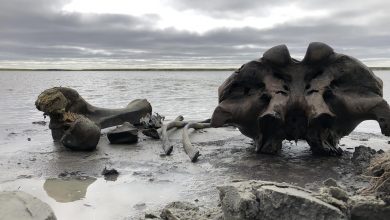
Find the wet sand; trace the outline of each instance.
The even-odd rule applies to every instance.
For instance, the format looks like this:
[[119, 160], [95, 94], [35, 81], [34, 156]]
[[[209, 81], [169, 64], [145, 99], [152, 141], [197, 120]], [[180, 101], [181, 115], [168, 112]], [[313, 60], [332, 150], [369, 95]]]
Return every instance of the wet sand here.
[[[238, 130], [232, 127], [197, 131], [191, 132], [191, 138], [202, 154], [197, 163], [191, 163], [181, 147], [181, 132], [173, 131], [170, 139], [176, 143], [172, 156], [162, 156], [161, 142], [141, 135], [138, 143], [133, 145], [110, 145], [104, 131], [97, 150], [92, 152], [73, 152], [53, 142], [48, 127], [33, 123], [30, 129], [17, 133], [10, 128], [0, 150], [0, 190], [21, 190], [29, 193], [48, 203], [53, 209], [58, 219], [137, 219], [146, 213], [158, 210], [169, 202], [177, 200], [196, 202], [205, 205], [216, 205], [219, 196], [215, 187], [236, 179], [248, 180], [252, 179], [292, 183], [313, 190], [317, 190], [325, 179], [333, 178], [352, 191], [367, 184], [367, 180], [355, 175], [355, 169], [350, 159], [354, 148], [360, 145], [368, 146], [377, 150], [390, 150], [389, 138], [381, 135], [365, 133], [354, 133], [342, 139], [341, 145], [345, 152], [342, 157], [322, 157], [312, 156], [308, 145], [304, 142], [284, 142], [282, 152], [276, 156], [255, 154], [251, 140], [240, 134]], [[120, 173], [116, 181], [105, 180], [101, 172], [105, 168], [115, 168]]]

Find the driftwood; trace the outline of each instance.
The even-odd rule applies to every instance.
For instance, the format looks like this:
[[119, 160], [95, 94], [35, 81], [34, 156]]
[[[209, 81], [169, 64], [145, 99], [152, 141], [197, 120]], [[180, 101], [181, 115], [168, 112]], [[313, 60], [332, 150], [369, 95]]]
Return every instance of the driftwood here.
[[210, 123], [189, 123], [184, 127], [182, 135], [183, 146], [186, 153], [189, 157], [191, 161], [192, 162], [196, 162], [200, 154], [198, 149], [191, 144], [189, 137], [188, 130], [192, 128], [195, 129], [201, 129], [208, 128], [210, 127]]
[[343, 152], [338, 146], [339, 140], [350, 133], [360, 123], [365, 120], [378, 120], [383, 135], [390, 136], [390, 109], [388, 104], [383, 98], [383, 87], [382, 82], [372, 71], [359, 61], [346, 55], [335, 53], [331, 47], [322, 43], [310, 43], [303, 61], [299, 61], [290, 57], [289, 51], [285, 45], [276, 46], [265, 52], [262, 58], [245, 64], [231, 75], [218, 89], [219, 99], [219, 104], [214, 111], [211, 121], [211, 127], [220, 127], [227, 123], [234, 124], [245, 135], [253, 139], [258, 152], [275, 154], [281, 149], [283, 140], [306, 140], [314, 154], [339, 155]]
[[129, 121], [132, 124], [139, 124], [142, 117], [152, 112], [152, 108], [149, 102], [144, 99], [138, 99], [131, 102], [124, 108], [120, 109], [109, 109], [96, 107], [88, 103], [80, 96], [76, 90], [70, 88], [60, 87], [55, 87], [46, 90], [41, 93], [35, 103], [37, 109], [43, 112], [50, 117], [50, 122], [49, 127], [52, 132], [52, 136], [55, 141], [61, 141], [65, 146], [75, 150], [90, 150], [95, 149], [100, 137], [100, 129], [122, 124]]

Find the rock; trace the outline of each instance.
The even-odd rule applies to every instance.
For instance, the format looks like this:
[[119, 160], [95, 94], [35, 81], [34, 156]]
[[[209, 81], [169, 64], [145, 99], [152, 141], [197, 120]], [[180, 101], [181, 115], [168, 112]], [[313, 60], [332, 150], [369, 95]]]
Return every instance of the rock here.
[[198, 217], [199, 208], [191, 203], [178, 201], [177, 202], [173, 202], [168, 204], [162, 211], [161, 215], [159, 216], [163, 219], [168, 220], [182, 220], [187, 219], [189, 220], [194, 219], [198, 219], [199, 215]]
[[45, 126], [47, 123], [46, 121], [35, 121], [31, 123], [33, 124]]
[[322, 183], [326, 186], [329, 187], [331, 186], [338, 187], [336, 180], [332, 179], [334, 178], [330, 178], [326, 180]]
[[146, 218], [144, 219], [161, 219], [159, 217], [154, 214], [150, 213], [146, 213], [144, 217]]
[[118, 176], [119, 176], [119, 172], [115, 169], [107, 169], [106, 166], [102, 172], [102, 175], [104, 175], [104, 179], [110, 181], [116, 181]]
[[0, 220], [55, 220], [56, 217], [53, 211], [48, 204], [45, 203], [33, 196], [23, 192], [19, 191], [12, 192], [0, 192]]
[[162, 211], [160, 217], [165, 220], [185, 220], [202, 219], [206, 220], [207, 219], [222, 220], [222, 214], [220, 209], [216, 208], [209, 208], [199, 207], [193, 204], [188, 202], [177, 201], [175, 202], [169, 203]]
[[387, 204], [383, 201], [374, 197], [375, 196], [354, 196], [350, 198], [350, 205], [351, 209], [350, 212], [351, 216], [351, 220], [385, 220], [389, 219], [390, 215], [390, 205]]
[[367, 167], [368, 167], [369, 163], [376, 153], [376, 151], [375, 150], [365, 146], [361, 145], [362, 146], [355, 147], [355, 150], [353, 154], [352, 161], [356, 167], [358, 173], [362, 173], [363, 170]]
[[247, 181], [234, 183], [232, 185], [219, 187], [222, 209], [225, 219], [233, 220], [237, 219], [324, 219], [346, 219], [346, 215], [340, 211], [340, 209], [321, 200], [313, 196], [313, 193], [305, 189], [287, 184], [262, 181]]
[[132, 144], [137, 142], [138, 140], [138, 129], [136, 128], [128, 122], [125, 122], [120, 126], [112, 130], [107, 133], [107, 136], [111, 144]]

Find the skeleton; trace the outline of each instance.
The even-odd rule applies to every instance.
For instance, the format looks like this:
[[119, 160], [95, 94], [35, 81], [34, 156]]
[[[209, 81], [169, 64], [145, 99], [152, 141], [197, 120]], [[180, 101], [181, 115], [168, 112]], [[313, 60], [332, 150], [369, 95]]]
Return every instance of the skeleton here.
[[109, 109], [96, 107], [88, 103], [80, 96], [76, 90], [70, 88], [60, 87], [56, 87], [46, 90], [39, 95], [35, 103], [37, 109], [43, 112], [50, 117], [50, 122], [49, 127], [52, 132], [52, 136], [55, 141], [59, 141], [65, 146], [74, 150], [94, 150], [100, 138], [100, 129], [122, 124], [127, 121], [133, 124], [139, 124], [142, 117], [152, 113], [152, 108], [149, 102], [145, 99], [136, 99], [129, 103], [125, 108], [119, 109]]
[[[262, 58], [247, 63], [233, 73], [218, 89], [219, 104], [214, 111], [211, 120], [197, 122], [187, 121], [181, 116], [169, 123], [165, 123], [157, 132], [160, 136], [165, 154], [170, 155], [174, 146], [169, 140], [167, 129], [176, 128], [183, 128], [183, 146], [191, 161], [195, 162], [199, 155], [199, 150], [191, 144], [188, 130], [192, 128], [197, 129], [234, 125], [246, 136], [252, 138], [257, 152], [275, 154], [281, 150], [283, 140], [306, 140], [310, 146], [313, 154], [332, 155], [341, 155], [342, 151], [338, 144], [341, 138], [351, 133], [358, 124], [365, 120], [375, 120], [379, 122], [382, 134], [390, 137], [390, 109], [388, 104], [383, 98], [383, 85], [381, 80], [372, 73], [364, 64], [349, 56], [336, 53], [326, 44], [316, 42], [310, 44], [303, 60], [299, 61], [290, 57], [289, 51], [285, 45], [275, 46], [264, 53]], [[71, 101], [67, 105], [54, 108], [65, 112], [69, 110], [84, 115], [101, 127], [113, 126], [128, 120], [132, 123], [139, 123], [140, 118], [147, 113], [151, 114], [151, 105], [145, 100], [138, 100], [127, 108], [119, 110], [112, 110], [97, 108], [89, 105], [79, 95], [75, 103], [66, 90], [58, 89]], [[63, 135], [63, 122], [58, 123], [56, 111], [46, 110], [47, 103], [41, 104], [37, 98], [37, 108], [49, 114], [51, 118], [50, 127], [53, 132], [53, 138]], [[58, 104], [54, 101], [50, 103], [51, 108]], [[57, 129], [56, 124], [62, 125]]]

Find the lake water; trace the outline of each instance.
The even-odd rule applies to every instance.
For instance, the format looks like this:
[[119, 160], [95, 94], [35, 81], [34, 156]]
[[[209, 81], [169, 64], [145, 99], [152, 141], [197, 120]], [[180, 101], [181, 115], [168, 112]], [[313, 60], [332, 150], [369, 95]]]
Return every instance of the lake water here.
[[[222, 181], [229, 179], [229, 174], [217, 172], [221, 167], [214, 167], [206, 160], [194, 164], [189, 162], [184, 153], [177, 149], [172, 157], [166, 158], [160, 157], [161, 147], [157, 142], [142, 142], [132, 147], [124, 146], [107, 147], [107, 140], [103, 137], [97, 151], [77, 153], [67, 151], [53, 143], [48, 126], [35, 125], [31, 122], [43, 120], [42, 112], [36, 110], [34, 103], [37, 97], [43, 90], [56, 86], [64, 86], [76, 89], [88, 102], [99, 107], [116, 108], [126, 106], [132, 99], [145, 98], [151, 102], [154, 111], [164, 115], [170, 120], [181, 114], [188, 119], [202, 119], [209, 118], [217, 104], [217, 88], [231, 73], [230, 71], [172, 72], [100, 72], [54, 71], [32, 72], [2, 71], [0, 75], [0, 156], [0, 191], [22, 190], [35, 196], [47, 203], [52, 207], [58, 219], [137, 219], [144, 214], [145, 208], [155, 210], [171, 201], [200, 199], [201, 202], [210, 201], [211, 195], [217, 198], [216, 191], [209, 191]], [[105, 165], [116, 167], [121, 173], [117, 181], [105, 181], [100, 174]], [[375, 73], [384, 80], [384, 95], [386, 100], [390, 101], [390, 72], [380, 71]], [[361, 132], [380, 133], [379, 127], [375, 121], [368, 121], [361, 124], [356, 130]], [[64, 170], [86, 172], [87, 177], [72, 179], [58, 178], [58, 173]], [[262, 171], [261, 164], [268, 160], [254, 157], [253, 161], [247, 161], [250, 165]], [[383, 147], [388, 140], [379, 139], [376, 145]], [[296, 156], [287, 156], [294, 164], [297, 160]], [[287, 172], [292, 172], [294, 177], [299, 174], [289, 168]], [[371, 147], [376, 143], [373, 138], [369, 142]], [[317, 167], [316, 162], [306, 159], [302, 161], [314, 162], [313, 167]], [[250, 143], [240, 140], [240, 146]], [[324, 170], [319, 165], [321, 169], [320, 176], [324, 175]], [[290, 155], [292, 148], [288, 149], [286, 155]], [[235, 130], [230, 130], [228, 134], [234, 134]], [[307, 172], [313, 172], [313, 168], [309, 168]], [[301, 165], [301, 160], [298, 167], [310, 167]], [[281, 172], [279, 176], [288, 176]], [[218, 154], [226, 155], [220, 150]], [[286, 159], [282, 157], [283, 165]], [[217, 135], [216, 140], [222, 138]], [[272, 172], [271, 176], [278, 176]], [[224, 158], [228, 161], [233, 158]], [[201, 150], [207, 154], [206, 149]]]
[[[161, 71], [122, 71], [116, 72], [112, 71], [93, 71], [89, 72], [73, 71], [20, 71], [2, 71], [0, 75], [0, 91], [1, 95], [0, 110], [0, 125], [3, 130], [10, 126], [19, 127], [30, 126], [32, 121], [43, 120], [42, 113], [36, 110], [34, 103], [37, 97], [43, 90], [56, 86], [70, 87], [76, 89], [88, 102], [99, 107], [116, 108], [126, 106], [132, 99], [145, 98], [151, 102], [154, 111], [164, 115], [170, 120], [180, 114], [189, 119], [202, 119], [209, 118], [217, 104], [217, 88], [231, 73], [231, 71], [175, 71], [171, 72]], [[375, 72], [384, 82], [384, 95], [386, 100], [390, 102], [390, 71], [377, 71]], [[357, 131], [379, 133], [380, 129], [375, 121], [367, 121], [358, 126]]]

